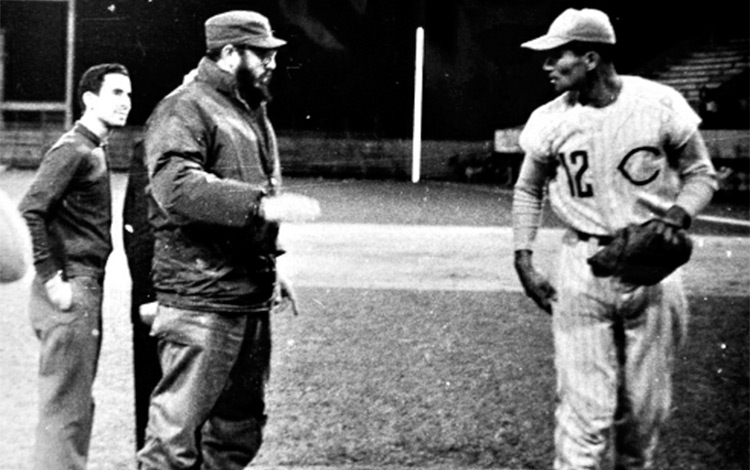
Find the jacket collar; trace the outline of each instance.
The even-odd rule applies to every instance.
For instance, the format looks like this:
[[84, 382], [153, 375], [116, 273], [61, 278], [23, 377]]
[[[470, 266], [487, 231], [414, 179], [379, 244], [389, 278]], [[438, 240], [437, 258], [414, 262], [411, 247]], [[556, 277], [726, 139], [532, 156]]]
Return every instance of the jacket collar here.
[[205, 57], [203, 57], [199, 63], [197, 75], [196, 79], [207, 83], [220, 91], [233, 95], [237, 95], [237, 82], [235, 77], [230, 73], [219, 68], [215, 62]]
[[254, 113], [263, 108], [266, 102], [262, 102], [256, 107], [251, 106], [242, 96], [239, 91], [238, 83], [234, 75], [222, 69], [213, 61], [204, 56], [198, 64], [197, 71], [196, 80], [206, 83], [219, 91], [231, 96], [241, 102], [250, 112]]

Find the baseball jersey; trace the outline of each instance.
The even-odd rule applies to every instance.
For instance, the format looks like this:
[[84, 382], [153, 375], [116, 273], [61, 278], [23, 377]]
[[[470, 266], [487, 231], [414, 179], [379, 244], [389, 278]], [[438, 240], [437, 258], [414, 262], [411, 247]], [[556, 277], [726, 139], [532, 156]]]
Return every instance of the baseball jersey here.
[[[682, 147], [697, 130], [701, 120], [682, 96], [672, 88], [636, 76], [621, 76], [622, 88], [616, 101], [602, 108], [580, 105], [571, 92], [566, 92], [533, 112], [520, 136], [520, 145], [526, 154], [516, 187], [518, 193], [532, 194], [535, 201], [540, 201], [546, 183], [551, 207], [568, 226], [579, 231], [596, 235], [607, 235], [630, 223], [639, 223], [661, 214], [676, 201], [686, 177], [692, 174], [712, 175], [713, 168], [707, 155], [694, 155], [694, 161], [672, 161], [670, 150]], [[535, 235], [535, 223], [528, 218], [527, 223], [515, 223], [517, 239], [516, 249], [526, 248]], [[524, 206], [523, 195], [519, 211], [536, 210]]]

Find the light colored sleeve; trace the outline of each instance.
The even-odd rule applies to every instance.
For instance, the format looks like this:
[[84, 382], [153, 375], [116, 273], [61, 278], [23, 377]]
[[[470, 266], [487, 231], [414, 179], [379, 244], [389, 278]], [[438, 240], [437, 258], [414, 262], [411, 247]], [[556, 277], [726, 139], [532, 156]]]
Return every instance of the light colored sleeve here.
[[531, 250], [541, 223], [542, 210], [549, 180], [554, 176], [555, 168], [555, 160], [550, 157], [552, 153], [550, 142], [549, 120], [546, 115], [546, 108], [542, 107], [534, 111], [530, 117], [519, 137], [519, 144], [524, 152], [524, 158], [514, 190], [512, 210], [514, 250]]
[[684, 209], [693, 217], [699, 213], [709, 204], [718, 186], [715, 168], [712, 163], [704, 141], [700, 133], [695, 131], [685, 144], [674, 150], [674, 154], [679, 166], [679, 173], [683, 184], [675, 203]]
[[544, 163], [540, 160], [526, 154], [520, 170], [518, 179], [515, 185], [512, 208], [514, 250], [531, 250], [541, 223], [542, 210], [546, 192], [546, 186], [549, 179], [549, 165]]
[[693, 136], [701, 123], [701, 119], [683, 96], [676, 90], [670, 87], [665, 87], [666, 91], [661, 101], [665, 111], [665, 123], [668, 142], [674, 148], [679, 148], [686, 144]]
[[707, 148], [699, 130], [701, 119], [681, 94], [672, 88], [666, 88], [666, 93], [662, 101], [667, 118], [665, 120], [668, 158], [678, 170], [682, 186], [675, 203], [684, 209], [693, 217], [708, 205], [714, 193], [718, 187], [717, 177]]
[[0, 191], [0, 282], [5, 283], [13, 282], [22, 278], [27, 271], [31, 263], [31, 242], [28, 229], [20, 213], [5, 192]]

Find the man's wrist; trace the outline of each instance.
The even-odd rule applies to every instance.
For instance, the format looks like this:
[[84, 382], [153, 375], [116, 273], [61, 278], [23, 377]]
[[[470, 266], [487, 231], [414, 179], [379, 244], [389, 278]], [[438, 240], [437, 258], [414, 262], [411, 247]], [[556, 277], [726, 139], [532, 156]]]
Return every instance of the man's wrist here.
[[63, 271], [56, 266], [52, 260], [45, 260], [35, 264], [35, 269], [38, 276], [44, 283], [54, 278], [58, 275], [62, 277]]
[[682, 228], [687, 229], [691, 226], [692, 218], [688, 212], [683, 208], [676, 204], [670, 207], [665, 214], [664, 218], [669, 222]]
[[518, 249], [520, 250], [515, 250], [514, 255], [514, 262], [517, 267], [527, 267], [532, 265], [532, 256], [533, 252], [529, 249]]

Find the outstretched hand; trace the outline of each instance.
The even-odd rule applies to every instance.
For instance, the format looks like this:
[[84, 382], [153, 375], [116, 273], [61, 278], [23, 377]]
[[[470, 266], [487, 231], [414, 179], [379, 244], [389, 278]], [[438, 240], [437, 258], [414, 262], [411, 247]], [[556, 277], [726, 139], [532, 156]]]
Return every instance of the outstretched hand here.
[[261, 199], [260, 212], [265, 219], [270, 221], [287, 222], [305, 222], [313, 220], [320, 215], [320, 207], [317, 200], [302, 195], [291, 193], [283, 193], [276, 196], [266, 196]]
[[534, 268], [531, 258], [531, 251], [527, 250], [516, 250], [515, 266], [518, 276], [527, 296], [531, 298], [540, 308], [549, 314], [552, 314], [552, 302], [557, 300], [557, 294], [555, 289], [546, 277]]

